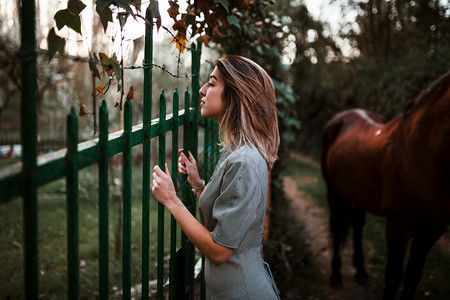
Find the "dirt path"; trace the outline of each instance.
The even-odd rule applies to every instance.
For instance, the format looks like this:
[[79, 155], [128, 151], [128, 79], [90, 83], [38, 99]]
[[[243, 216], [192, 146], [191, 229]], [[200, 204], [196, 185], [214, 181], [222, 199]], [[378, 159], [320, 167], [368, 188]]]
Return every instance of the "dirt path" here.
[[[319, 269], [323, 277], [322, 279], [321, 290], [324, 295], [323, 299], [356, 300], [368, 300], [377, 299], [374, 294], [374, 287], [358, 285], [353, 279], [354, 273], [354, 269], [351, 264], [351, 247], [346, 247], [342, 254], [343, 264], [342, 268], [343, 286], [340, 290], [333, 289], [327, 284], [331, 273], [330, 263], [332, 255], [330, 241], [330, 236], [328, 228], [328, 218], [327, 211], [313, 202], [308, 195], [298, 190], [297, 184], [298, 180], [286, 176], [283, 183], [285, 194], [291, 201], [291, 207], [297, 217], [298, 222], [303, 226], [305, 234], [315, 261], [315, 264]], [[450, 255], [450, 230], [438, 240], [435, 246], [439, 248]], [[300, 181], [317, 180], [314, 178], [301, 178]], [[384, 273], [378, 275], [384, 277]], [[373, 276], [376, 274], [369, 274]]]
[[[312, 202], [305, 193], [298, 191], [296, 181], [288, 177], [283, 182], [285, 192], [287, 196], [291, 201], [291, 206], [298, 218], [298, 222], [303, 226], [310, 246], [318, 268], [323, 276], [322, 281], [322, 293], [325, 299], [360, 300], [377, 299], [371, 295], [368, 288], [359, 285], [354, 282], [353, 277], [354, 272], [352, 267], [349, 266], [350, 261], [344, 262], [342, 271], [344, 287], [338, 290], [331, 288], [328, 284], [328, 279], [331, 273], [330, 269], [331, 251], [328, 227], [328, 219], [327, 212]], [[351, 260], [349, 251], [344, 250], [344, 256], [343, 260]]]

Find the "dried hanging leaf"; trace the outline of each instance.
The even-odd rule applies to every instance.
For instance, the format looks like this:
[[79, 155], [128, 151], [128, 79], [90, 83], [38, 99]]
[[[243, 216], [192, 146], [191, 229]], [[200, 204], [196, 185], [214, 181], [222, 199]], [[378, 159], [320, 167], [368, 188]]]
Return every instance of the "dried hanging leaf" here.
[[129, 88], [127, 95], [127, 99], [132, 100], [133, 100], [134, 94], [134, 87], [132, 84]]
[[97, 87], [96, 85], [96, 90], [99, 94], [103, 94], [105, 90], [105, 85], [106, 84], [103, 83], [99, 84]]
[[179, 5], [174, 1], [169, 1], [170, 8], [167, 10], [169, 14], [170, 17], [176, 21], [176, 19], [179, 13]]
[[87, 109], [86, 107], [83, 103], [81, 99], [80, 99], [79, 116], [81, 117], [86, 116], [90, 114], [91, 114]]
[[186, 46], [186, 39], [183, 37], [179, 35], [177, 35], [177, 37], [172, 39], [171, 43], [176, 42], [176, 48], [182, 53], [183, 53]]
[[197, 38], [196, 41], [202, 41], [205, 46], [208, 47], [209, 47], [209, 43], [208, 43], [211, 38], [210, 36], [206, 34], [207, 35], [203, 35]]

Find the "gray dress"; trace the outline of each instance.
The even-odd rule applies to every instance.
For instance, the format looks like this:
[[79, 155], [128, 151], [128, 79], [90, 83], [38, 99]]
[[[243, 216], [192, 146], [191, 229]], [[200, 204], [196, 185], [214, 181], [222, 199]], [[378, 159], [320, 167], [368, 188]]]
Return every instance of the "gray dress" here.
[[262, 257], [262, 243], [268, 184], [268, 169], [267, 164], [257, 149], [250, 146], [244, 146], [231, 153], [223, 153], [212, 176], [201, 195], [199, 201], [199, 208], [201, 220], [205, 227], [209, 230], [214, 241], [223, 246], [234, 249], [232, 256], [222, 266], [216, 266], [205, 257], [204, 271], [207, 299], [255, 299], [259, 300], [270, 299], [278, 299], [278, 291], [268, 268]]

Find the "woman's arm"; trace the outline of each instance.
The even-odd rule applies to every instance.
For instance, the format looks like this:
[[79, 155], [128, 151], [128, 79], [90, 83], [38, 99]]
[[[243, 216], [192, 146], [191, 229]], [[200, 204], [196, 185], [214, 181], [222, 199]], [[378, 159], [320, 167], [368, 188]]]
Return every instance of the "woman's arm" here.
[[183, 231], [190, 240], [199, 250], [203, 254], [216, 265], [220, 265], [227, 261], [232, 254], [234, 250], [216, 243], [212, 238], [208, 229], [206, 228], [194, 217], [177, 196], [172, 182], [168, 168], [166, 163], [164, 172], [157, 166], [155, 166], [153, 174], [153, 184], [152, 191], [157, 200], [170, 211]]

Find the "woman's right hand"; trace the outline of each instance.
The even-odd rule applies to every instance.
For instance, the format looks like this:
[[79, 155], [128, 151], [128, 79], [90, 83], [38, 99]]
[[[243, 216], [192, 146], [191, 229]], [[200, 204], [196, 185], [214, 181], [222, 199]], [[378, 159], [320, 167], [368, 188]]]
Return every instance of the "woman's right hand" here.
[[197, 166], [196, 161], [191, 152], [189, 150], [188, 152], [188, 156], [187, 156], [183, 153], [183, 149], [179, 149], [180, 157], [179, 155], [178, 164], [179, 172], [182, 174], [187, 175], [187, 180], [189, 184], [193, 187], [197, 187], [202, 184], [202, 181], [199, 175]]

